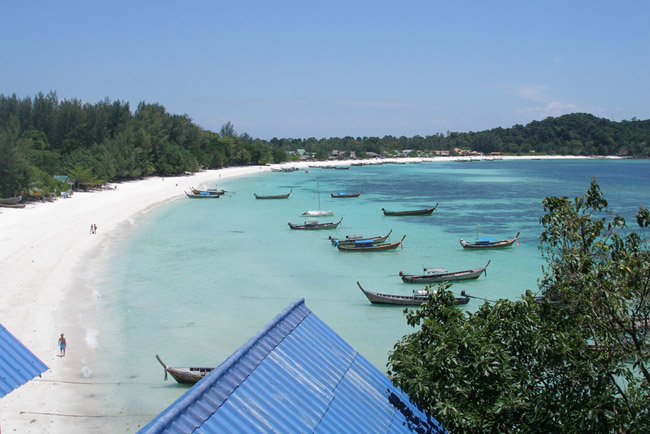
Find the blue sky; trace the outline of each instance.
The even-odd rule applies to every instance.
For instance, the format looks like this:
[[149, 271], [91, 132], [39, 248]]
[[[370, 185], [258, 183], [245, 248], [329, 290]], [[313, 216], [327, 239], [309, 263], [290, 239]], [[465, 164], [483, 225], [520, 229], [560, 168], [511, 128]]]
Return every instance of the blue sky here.
[[363, 1], [136, 1], [60, 1], [3, 1], [0, 30], [0, 93], [24, 98], [55, 90], [60, 99], [79, 99], [93, 104], [105, 98], [129, 102], [133, 111], [140, 101], [163, 104], [170, 113], [186, 114], [202, 127], [216, 132], [229, 120], [238, 132], [265, 139], [276, 137], [410, 136], [504, 128], [574, 112], [585, 112], [616, 121], [650, 118], [650, 2], [646, 0], [618, 1]]

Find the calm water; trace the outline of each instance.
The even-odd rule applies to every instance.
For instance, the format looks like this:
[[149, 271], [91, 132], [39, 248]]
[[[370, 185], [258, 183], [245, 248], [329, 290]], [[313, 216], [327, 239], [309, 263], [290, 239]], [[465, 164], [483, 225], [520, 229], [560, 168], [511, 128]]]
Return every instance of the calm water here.
[[[267, 173], [226, 181], [218, 185], [230, 192], [218, 200], [179, 200], [155, 210], [139, 221], [113, 249], [99, 289], [104, 308], [99, 319], [97, 356], [88, 362], [96, 380], [115, 385], [115, 395], [126, 414], [145, 424], [186, 390], [171, 380], [163, 383], [163, 371], [153, 356], [158, 353], [169, 365], [217, 366], [290, 303], [303, 296], [308, 307], [378, 368], [385, 371], [388, 352], [403, 335], [410, 333], [401, 308], [372, 306], [355, 285], [358, 280], [368, 289], [383, 293], [408, 294], [421, 286], [402, 283], [397, 273], [420, 273], [423, 266], [457, 270], [480, 267], [491, 261], [487, 275], [466, 283], [458, 283], [451, 289], [490, 299], [517, 299], [527, 289], [536, 290], [542, 263], [539, 250], [541, 199], [550, 195], [573, 197], [584, 193], [595, 175], [612, 209], [631, 219], [640, 205], [650, 205], [650, 161], [546, 160], [514, 161], [450, 162], [352, 167], [348, 170], [312, 169], [290, 173]], [[392, 242], [406, 235], [402, 250], [361, 254], [340, 252], [329, 244], [328, 235], [343, 237], [347, 234], [380, 235], [392, 230]], [[338, 229], [325, 231], [291, 231], [286, 222], [299, 223], [305, 220], [298, 214], [318, 207], [318, 189], [322, 209], [333, 209], [335, 215], [320, 221], [344, 220]], [[458, 239], [474, 240], [479, 224], [481, 237], [510, 238], [520, 231], [519, 246], [499, 251], [464, 251]], [[425, 208], [440, 204], [432, 216], [408, 217], [385, 217], [381, 211]], [[280, 194], [294, 190], [289, 200], [255, 200], [253, 194]], [[331, 192], [362, 192], [359, 198], [331, 199]], [[473, 300], [462, 309], [476, 310], [480, 300]]]

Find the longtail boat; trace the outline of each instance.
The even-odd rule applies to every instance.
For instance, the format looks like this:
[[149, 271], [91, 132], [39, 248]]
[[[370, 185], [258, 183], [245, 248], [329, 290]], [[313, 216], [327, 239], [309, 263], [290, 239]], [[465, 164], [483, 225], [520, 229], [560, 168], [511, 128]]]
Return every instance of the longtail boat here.
[[359, 197], [362, 193], [362, 191], [361, 191], [357, 193], [349, 193], [343, 192], [335, 193], [331, 193], [331, 197], [334, 198], [348, 198]]
[[18, 203], [16, 204], [4, 204], [0, 203], [0, 207], [9, 208], [26, 208], [24, 207], [27, 205]]
[[168, 378], [168, 374], [172, 376], [179, 384], [195, 384], [208, 374], [215, 368], [211, 367], [168, 367], [156, 353], [156, 358], [160, 364], [164, 367], [165, 373], [164, 381]]
[[492, 238], [480, 238], [476, 239], [474, 243], [469, 243], [461, 238], [460, 241], [461, 246], [466, 249], [481, 249], [498, 248], [502, 248], [512, 246], [513, 242], [518, 244], [517, 239], [520, 233], [518, 231], [515, 237], [508, 239], [496, 241]]
[[379, 251], [394, 250], [398, 248], [396, 247], [402, 246], [402, 243], [406, 235], [404, 235], [400, 241], [393, 242], [387, 243], [382, 243], [376, 244], [371, 240], [357, 240], [354, 245], [337, 245], [339, 251], [351, 251], [364, 252]]
[[437, 202], [434, 207], [430, 208], [416, 210], [396, 211], [389, 211], [382, 208], [382, 210], [385, 216], [407, 216], [426, 215], [430, 215], [434, 212], [438, 205]]
[[305, 230], [335, 229], [342, 221], [342, 216], [341, 219], [337, 222], [317, 223], [319, 222], [314, 220], [310, 221], [307, 221], [303, 224], [294, 224], [290, 222], [288, 224], [290, 229]]
[[361, 235], [347, 235], [345, 239], [339, 239], [330, 237], [328, 238], [335, 247], [337, 247], [340, 245], [353, 245], [359, 240], [371, 240], [374, 244], [384, 243], [388, 238], [392, 232], [392, 228], [387, 234], [379, 236], [373, 237], [364, 237]]
[[193, 194], [202, 194], [217, 195], [221, 195], [225, 194], [225, 190], [210, 189], [204, 190], [194, 189], [196, 188], [191, 187], [191, 190]]
[[218, 194], [198, 193], [191, 193], [185, 192], [188, 198], [197, 199], [212, 199], [219, 198], [222, 196]]
[[285, 199], [289, 198], [292, 193], [291, 189], [290, 192], [286, 194], [276, 195], [259, 195], [254, 193], [255, 198], [258, 199]]
[[[414, 295], [411, 296], [407, 295], [399, 295], [385, 294], [369, 291], [364, 289], [358, 281], [357, 283], [360, 289], [372, 304], [400, 305], [401, 306], [419, 306], [423, 304], [427, 301], [429, 294], [427, 290], [422, 290], [414, 291]], [[461, 297], [455, 297], [455, 305], [463, 305], [469, 302], [470, 297], [466, 295], [464, 289], [461, 292]]]
[[15, 205], [19, 203], [22, 199], [22, 196], [15, 196], [17, 197], [4, 198], [0, 199], [0, 204], [5, 205]]
[[452, 272], [448, 272], [447, 270], [438, 268], [424, 268], [425, 275], [407, 275], [400, 271], [399, 273], [404, 283], [426, 283], [448, 281], [464, 280], [477, 279], [482, 273], [486, 274], [486, 270], [490, 262], [489, 260], [484, 267]]

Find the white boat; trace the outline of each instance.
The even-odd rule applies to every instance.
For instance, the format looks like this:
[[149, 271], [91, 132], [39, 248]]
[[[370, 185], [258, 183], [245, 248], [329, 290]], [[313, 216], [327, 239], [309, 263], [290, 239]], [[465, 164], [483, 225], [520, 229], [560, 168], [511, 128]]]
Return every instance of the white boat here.
[[318, 210], [308, 210], [301, 214], [302, 217], [313, 217], [332, 216], [334, 215], [333, 210], [321, 210], [320, 207], [320, 194], [319, 183], [317, 184], [318, 198]]
[[329, 216], [333, 216], [333, 210], [309, 210], [301, 214], [301, 216], [306, 217], [314, 217]]

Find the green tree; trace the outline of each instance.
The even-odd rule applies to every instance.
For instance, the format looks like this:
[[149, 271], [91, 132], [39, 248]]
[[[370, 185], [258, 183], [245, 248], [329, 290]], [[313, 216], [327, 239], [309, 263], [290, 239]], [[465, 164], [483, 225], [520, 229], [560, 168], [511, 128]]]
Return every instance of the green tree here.
[[101, 184], [104, 182], [95, 175], [93, 171], [92, 167], [85, 167], [80, 165], [76, 165], [68, 170], [69, 176], [73, 179], [75, 186], [83, 188], [87, 188], [96, 186]]
[[[586, 195], [570, 200], [565, 197], [548, 197], [542, 202], [547, 214], [540, 220], [546, 229], [541, 236], [544, 256], [548, 263], [548, 268], [540, 287], [548, 297], [559, 302], [554, 319], [560, 321], [569, 319], [579, 327], [583, 334], [615, 369], [626, 375], [626, 380], [635, 386], [637, 378], [626, 368], [631, 361], [635, 371], [641, 374], [641, 381], [646, 397], [650, 399], [650, 349], [646, 331], [650, 323], [650, 256], [647, 237], [647, 229], [650, 225], [650, 213], [642, 206], [635, 219], [640, 233], [630, 230], [622, 216], [612, 214], [597, 182], [593, 179]], [[626, 392], [620, 389], [619, 394], [626, 396]]]
[[25, 159], [26, 149], [19, 145], [19, 141], [9, 132], [0, 130], [0, 170], [0, 197], [11, 197], [19, 195], [24, 192], [31, 181], [29, 166]]
[[229, 120], [227, 123], [223, 125], [219, 133], [221, 137], [236, 137], [237, 135], [236, 130], [235, 132], [234, 126]]
[[[473, 314], [465, 314], [454, 307], [453, 297], [443, 284], [420, 310], [406, 311], [407, 324], [420, 329], [398, 341], [389, 357], [389, 374], [394, 381], [452, 432], [648, 432], [650, 428], [650, 380], [648, 376], [649, 344], [645, 331], [649, 325], [650, 275], [647, 239], [628, 228], [622, 217], [608, 215], [606, 203], [595, 180], [585, 195], [574, 199], [550, 197], [542, 201], [547, 213], [540, 220], [545, 229], [541, 239], [541, 247], [548, 262], [540, 287], [544, 297], [542, 302], [526, 294], [521, 301], [500, 300], [493, 304], [485, 303]], [[650, 225], [650, 214], [642, 207], [637, 216], [639, 230], [643, 235]]]

